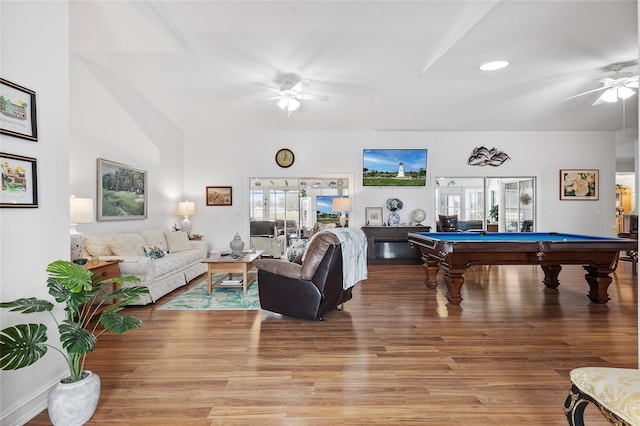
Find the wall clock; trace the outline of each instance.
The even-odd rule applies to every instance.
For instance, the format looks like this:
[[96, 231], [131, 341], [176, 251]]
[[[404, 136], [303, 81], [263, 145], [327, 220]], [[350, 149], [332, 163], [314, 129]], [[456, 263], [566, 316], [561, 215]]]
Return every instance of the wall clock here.
[[275, 160], [277, 165], [283, 168], [288, 168], [294, 163], [295, 159], [294, 153], [289, 149], [283, 148], [278, 150], [275, 156]]

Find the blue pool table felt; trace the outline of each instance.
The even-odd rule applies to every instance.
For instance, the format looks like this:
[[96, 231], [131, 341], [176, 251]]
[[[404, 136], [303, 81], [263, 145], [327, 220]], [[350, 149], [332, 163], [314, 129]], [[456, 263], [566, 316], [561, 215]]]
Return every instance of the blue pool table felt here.
[[427, 238], [452, 242], [499, 242], [522, 241], [547, 241], [552, 242], [556, 241], [560, 242], [573, 241], [578, 242], [619, 240], [619, 238], [560, 233], [550, 232], [454, 232], [439, 232], [433, 233], [425, 232], [415, 233]]

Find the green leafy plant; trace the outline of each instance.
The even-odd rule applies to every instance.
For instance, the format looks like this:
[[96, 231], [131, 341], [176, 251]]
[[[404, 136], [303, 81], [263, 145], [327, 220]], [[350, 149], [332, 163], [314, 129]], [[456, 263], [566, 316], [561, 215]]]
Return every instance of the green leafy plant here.
[[[65, 305], [65, 319], [60, 323], [52, 313], [54, 306], [51, 302], [31, 297], [0, 304], [0, 308], [5, 308], [26, 314], [48, 311], [57, 324], [63, 351], [47, 343], [47, 326], [43, 324], [20, 324], [3, 329], [0, 333], [0, 370], [15, 370], [32, 365], [47, 353], [48, 348], [52, 348], [62, 354], [68, 365], [70, 372], [70, 383], [83, 379], [83, 369], [86, 355], [95, 349], [98, 337], [106, 331], [118, 334], [140, 327], [143, 323], [138, 318], [119, 314], [125, 305], [135, 301], [148, 292], [148, 288], [140, 286], [123, 287], [111, 292], [98, 301], [97, 298], [103, 285], [115, 283], [120, 284], [140, 281], [137, 277], [132, 276], [106, 279], [102, 280], [84, 267], [71, 262], [59, 260], [49, 264], [47, 268], [49, 275], [47, 282], [49, 293], [57, 302]], [[91, 319], [102, 310], [97, 320]], [[114, 303], [105, 305], [109, 301]]]
[[497, 204], [491, 207], [489, 211], [489, 218], [496, 222], [498, 221], [499, 211], [499, 205]]

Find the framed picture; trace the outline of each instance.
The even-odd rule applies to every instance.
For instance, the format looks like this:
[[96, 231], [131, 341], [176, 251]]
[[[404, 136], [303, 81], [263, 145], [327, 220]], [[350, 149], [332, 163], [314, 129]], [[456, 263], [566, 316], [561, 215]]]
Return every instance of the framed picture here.
[[561, 169], [559, 178], [560, 188], [560, 200], [599, 200], [599, 170], [595, 169]]
[[426, 181], [427, 159], [428, 149], [363, 149], [363, 186], [426, 186]]
[[22, 138], [37, 142], [38, 138], [37, 133], [36, 106], [36, 93], [33, 91], [0, 78], [0, 133]]
[[206, 206], [232, 206], [232, 186], [206, 186]]
[[98, 190], [97, 199], [98, 221], [131, 220], [146, 219], [147, 215], [146, 189], [147, 185], [147, 172], [143, 169], [99, 158], [97, 162], [97, 186]]
[[384, 222], [383, 219], [383, 211], [382, 207], [365, 207], [366, 221], [366, 226], [382, 226]]
[[38, 207], [37, 190], [37, 159], [4, 153], [0, 153], [1, 186], [0, 197], [0, 207]]

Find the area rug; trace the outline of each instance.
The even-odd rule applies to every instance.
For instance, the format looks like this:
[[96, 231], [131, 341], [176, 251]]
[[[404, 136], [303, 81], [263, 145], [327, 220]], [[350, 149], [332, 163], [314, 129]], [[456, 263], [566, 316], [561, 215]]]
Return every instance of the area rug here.
[[[242, 287], [220, 287], [214, 288], [211, 295], [207, 294], [207, 287], [206, 278], [183, 293], [178, 295], [158, 308], [158, 310], [260, 310], [260, 305], [258, 291], [258, 283], [254, 282], [249, 286], [247, 294], [243, 294]], [[220, 275], [215, 275], [211, 278], [215, 283], [220, 277]]]

